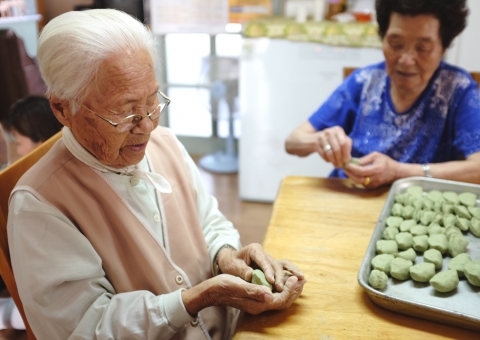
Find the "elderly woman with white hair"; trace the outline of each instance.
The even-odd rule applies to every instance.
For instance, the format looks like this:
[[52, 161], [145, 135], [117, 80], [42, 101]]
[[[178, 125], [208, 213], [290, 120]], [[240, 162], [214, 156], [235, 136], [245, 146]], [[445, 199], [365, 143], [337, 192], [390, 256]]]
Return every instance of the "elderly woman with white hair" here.
[[[126, 14], [115, 10], [91, 10], [82, 12], [70, 12], [53, 19], [43, 30], [39, 39], [38, 58], [42, 75], [48, 87], [48, 96], [55, 115], [64, 126], [63, 136], [42, 159], [21, 178], [11, 195], [8, 234], [13, 269], [28, 321], [37, 339], [227, 339], [231, 337], [239, 309], [254, 314], [264, 311], [289, 307], [301, 293], [305, 279], [299, 269], [288, 260], [275, 260], [257, 244], [241, 247], [238, 233], [219, 211], [217, 201], [209, 195], [193, 162], [182, 145], [167, 128], [157, 127], [160, 114], [171, 101], [160, 90], [155, 75], [156, 48], [154, 37], [142, 24]], [[262, 269], [275, 290], [249, 283], [254, 268]]]

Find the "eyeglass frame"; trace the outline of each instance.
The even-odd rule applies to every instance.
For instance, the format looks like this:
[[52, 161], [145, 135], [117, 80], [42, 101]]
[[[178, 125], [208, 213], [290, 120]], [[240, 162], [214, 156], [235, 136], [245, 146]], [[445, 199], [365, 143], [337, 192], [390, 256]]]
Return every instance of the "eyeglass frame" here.
[[[141, 117], [141, 119], [137, 121], [135, 126], [139, 124], [143, 119], [147, 117], [151, 119], [153, 121], [151, 117], [160, 106], [160, 113], [167, 107], [168, 107], [171, 102], [171, 99], [159, 90], [157, 90], [157, 93], [166, 101], [163, 103], [159, 103], [157, 107], [151, 112], [149, 113], [148, 111], [146, 115], [134, 114], [130, 115], [124, 118], [118, 122], [114, 122], [111, 120], [98, 114], [92, 110], [80, 103], [79, 104], [84, 108], [95, 115], [108, 123], [113, 126], [114, 126], [116, 132], [118, 133], [122, 133], [117, 130], [118, 125], [119, 125], [124, 121], [133, 117]], [[164, 104], [163, 108], [161, 105]]]

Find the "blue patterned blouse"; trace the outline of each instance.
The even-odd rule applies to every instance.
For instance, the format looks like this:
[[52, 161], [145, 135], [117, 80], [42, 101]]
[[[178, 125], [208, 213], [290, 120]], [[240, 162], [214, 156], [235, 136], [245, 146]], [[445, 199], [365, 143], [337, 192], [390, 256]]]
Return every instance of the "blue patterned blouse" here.
[[[480, 96], [477, 84], [466, 71], [442, 62], [424, 91], [408, 111], [400, 114], [396, 112], [390, 95], [390, 81], [384, 62], [354, 71], [317, 111], [308, 120], [317, 131], [334, 126], [341, 126], [353, 141], [352, 157], [361, 157], [375, 151], [381, 152], [398, 161], [406, 163], [435, 163], [463, 159], [480, 150]], [[330, 177], [347, 177], [341, 168], [331, 172]]]

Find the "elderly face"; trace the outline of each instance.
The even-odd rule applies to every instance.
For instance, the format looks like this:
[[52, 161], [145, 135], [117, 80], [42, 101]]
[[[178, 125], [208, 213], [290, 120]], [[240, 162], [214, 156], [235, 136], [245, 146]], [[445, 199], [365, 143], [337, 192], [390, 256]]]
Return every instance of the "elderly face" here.
[[413, 16], [406, 16], [396, 13], [392, 13], [390, 20], [390, 24], [383, 40], [383, 51], [385, 56], [387, 71], [396, 90], [419, 95], [424, 90], [440, 63], [444, 52], [439, 34], [440, 23], [435, 17], [426, 15]]
[[[157, 91], [159, 86], [155, 76], [153, 63], [147, 51], [143, 50], [135, 52], [120, 54], [107, 59], [102, 63], [98, 75], [98, 87], [93, 88], [82, 105], [102, 116], [114, 122], [118, 122], [133, 112], [145, 116], [151, 108], [157, 104]], [[151, 133], [158, 125], [158, 119], [153, 121], [145, 117], [141, 122], [130, 130], [122, 133], [117, 133], [114, 127], [83, 107], [82, 106], [77, 114], [69, 117], [68, 124], [79, 143], [97, 158], [104, 165], [119, 168], [139, 163], [144, 156], [146, 147]]]

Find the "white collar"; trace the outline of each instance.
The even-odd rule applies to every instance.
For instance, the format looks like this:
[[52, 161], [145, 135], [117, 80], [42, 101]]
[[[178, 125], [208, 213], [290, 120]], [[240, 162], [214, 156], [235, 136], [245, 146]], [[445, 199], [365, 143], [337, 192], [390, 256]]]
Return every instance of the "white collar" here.
[[[66, 147], [75, 157], [88, 166], [98, 171], [106, 173], [111, 172], [122, 175], [133, 176], [139, 177], [151, 185], [157, 190], [162, 193], [172, 193], [171, 186], [167, 180], [162, 176], [156, 173], [140, 170], [140, 163], [135, 165], [131, 165], [124, 168], [115, 168], [104, 165], [78, 142], [70, 129], [66, 125], [63, 129], [63, 140]], [[147, 160], [145, 156], [143, 160]]]

